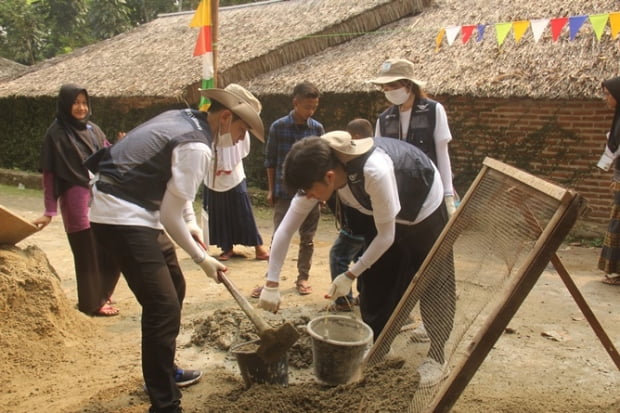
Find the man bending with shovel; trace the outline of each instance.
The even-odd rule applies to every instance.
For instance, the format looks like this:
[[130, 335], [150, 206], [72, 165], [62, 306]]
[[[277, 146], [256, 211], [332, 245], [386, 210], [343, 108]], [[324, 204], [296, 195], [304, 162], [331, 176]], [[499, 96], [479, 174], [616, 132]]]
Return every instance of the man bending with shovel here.
[[90, 218], [96, 239], [115, 257], [130, 288], [142, 307], [142, 369], [151, 404], [149, 412], [181, 412], [179, 386], [195, 383], [203, 373], [198, 371], [178, 369], [175, 364], [176, 339], [180, 328], [180, 316], [186, 285], [172, 243], [165, 233], [164, 229], [180, 247], [184, 249], [209, 277], [218, 282], [218, 271], [226, 271], [226, 266], [207, 254], [192, 238], [203, 239], [196, 223], [192, 203], [209, 167], [213, 166], [213, 148], [231, 146], [243, 139], [248, 130], [263, 142], [264, 128], [260, 116], [261, 104], [252, 94], [239, 85], [231, 84], [224, 89], [208, 89], [201, 92], [213, 102], [207, 113], [189, 109], [166, 111], [132, 130], [118, 143], [97, 153], [87, 161], [87, 166], [98, 175], [94, 186]]

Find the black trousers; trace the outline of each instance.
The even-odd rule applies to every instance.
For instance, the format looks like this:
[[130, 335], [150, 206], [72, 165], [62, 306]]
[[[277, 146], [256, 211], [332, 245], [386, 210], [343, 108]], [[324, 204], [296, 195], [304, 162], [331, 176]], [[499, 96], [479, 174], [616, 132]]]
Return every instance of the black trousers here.
[[174, 378], [174, 363], [176, 347], [176, 340], [180, 327], [180, 315], [186, 287], [184, 278], [178, 262], [173, 244], [163, 231], [145, 227], [98, 224], [93, 223], [92, 227], [97, 239], [108, 251], [112, 251], [130, 288], [142, 307], [141, 327], [142, 331], [142, 369], [152, 406], [152, 412], [179, 412], [181, 394], [176, 385]]
[[[440, 207], [422, 222], [414, 225], [396, 225], [395, 241], [385, 253], [367, 270], [361, 274], [360, 307], [362, 318], [372, 329], [376, 340], [441, 232], [448, 219], [446, 207], [443, 203]], [[444, 358], [444, 346], [452, 330], [456, 303], [456, 293], [454, 263], [452, 250], [445, 256], [435, 258], [442, 260], [444, 272], [435, 274], [423, 290], [420, 300], [420, 308], [423, 322], [428, 332], [431, 343], [428, 355], [443, 364]]]

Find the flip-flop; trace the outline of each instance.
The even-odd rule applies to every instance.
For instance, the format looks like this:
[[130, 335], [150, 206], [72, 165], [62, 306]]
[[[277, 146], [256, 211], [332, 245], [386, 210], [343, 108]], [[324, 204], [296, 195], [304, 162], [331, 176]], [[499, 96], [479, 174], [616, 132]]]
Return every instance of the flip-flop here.
[[312, 286], [308, 285], [306, 280], [302, 280], [297, 282], [296, 285], [297, 292], [301, 295], [307, 295], [312, 293]]
[[232, 249], [231, 251], [224, 252], [218, 257], [219, 261], [226, 261], [230, 259], [235, 255]]
[[98, 310], [93, 314], [94, 316], [107, 317], [115, 316], [119, 315], [119, 310], [116, 308], [106, 304], [107, 305], [104, 305]]
[[605, 277], [602, 281], [604, 284], [620, 286], [620, 275], [613, 276], [605, 275]]
[[251, 293], [251, 298], [255, 298], [256, 299], [260, 298], [261, 293], [263, 288], [263, 286], [255, 286]]

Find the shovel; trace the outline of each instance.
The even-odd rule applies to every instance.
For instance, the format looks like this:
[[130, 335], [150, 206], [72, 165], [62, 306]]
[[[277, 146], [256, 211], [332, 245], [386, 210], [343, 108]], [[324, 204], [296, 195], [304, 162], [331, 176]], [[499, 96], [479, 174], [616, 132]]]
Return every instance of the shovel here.
[[[249, 318], [256, 328], [261, 341], [257, 350], [258, 356], [268, 363], [272, 363], [282, 358], [288, 350], [299, 338], [299, 333], [289, 321], [276, 328], [270, 327], [241, 293], [237, 289], [222, 271], [218, 271], [218, 278], [226, 287], [236, 301]], [[201, 240], [194, 238], [199, 245], [206, 251], [206, 247]]]

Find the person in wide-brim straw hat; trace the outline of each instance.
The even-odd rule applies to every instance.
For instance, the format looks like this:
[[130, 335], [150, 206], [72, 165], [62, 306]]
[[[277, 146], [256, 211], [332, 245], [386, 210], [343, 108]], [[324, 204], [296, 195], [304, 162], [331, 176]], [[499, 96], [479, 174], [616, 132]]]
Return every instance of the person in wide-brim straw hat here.
[[264, 134], [260, 113], [261, 104], [251, 93], [239, 85], [232, 84], [223, 89], [212, 89], [201, 92], [213, 101], [207, 112], [190, 109], [177, 109], [164, 112], [134, 128], [118, 143], [92, 155], [85, 163], [98, 177], [92, 188], [92, 202], [89, 216], [92, 230], [99, 244], [110, 254], [121, 270], [141, 306], [142, 357], [143, 375], [151, 404], [149, 412], [182, 412], [179, 388], [196, 383], [203, 374], [197, 370], [179, 369], [175, 363], [176, 339], [180, 329], [181, 311], [186, 289], [184, 276], [171, 237], [214, 282], [220, 282], [218, 272], [228, 270], [226, 266], [208, 254], [200, 244], [203, 237], [192, 207], [198, 189], [209, 169], [216, 164], [214, 153], [220, 148], [231, 147], [245, 138], [249, 131], [262, 141]]
[[[375, 339], [379, 337], [396, 307], [448, 220], [448, 214], [443, 201], [443, 188], [437, 167], [420, 149], [406, 142], [382, 137], [355, 139], [346, 131], [334, 131], [318, 137], [308, 137], [295, 143], [287, 155], [284, 165], [284, 179], [287, 187], [296, 192], [289, 210], [273, 235], [266, 279], [273, 284], [272, 296], [260, 296], [259, 307], [276, 311], [280, 303], [279, 288], [280, 275], [291, 239], [309, 212], [320, 202], [326, 202], [335, 194], [337, 202], [347, 205], [372, 218], [374, 224], [362, 229], [367, 247], [359, 258], [342, 273], [334, 278], [325, 299], [333, 299], [349, 294], [353, 281], [361, 277], [362, 285], [359, 302], [362, 319], [372, 328]], [[428, 277], [428, 286], [420, 298], [422, 317], [431, 338], [427, 358], [419, 367], [421, 388], [436, 385], [448, 375], [444, 351], [453, 323], [455, 308], [454, 259], [449, 253], [436, 258], [442, 270], [440, 275]]]
[[392, 105], [379, 115], [375, 129], [375, 136], [389, 137], [409, 142], [424, 151], [426, 155], [430, 157], [439, 169], [444, 189], [444, 195], [449, 214], [453, 214], [455, 210], [455, 195], [452, 179], [453, 175], [449, 153], [448, 145], [452, 138], [445, 109], [441, 103], [429, 98], [423, 89], [425, 83], [415, 78], [415, 67], [413, 63], [405, 59], [388, 59], [382, 63], [377, 74], [369, 82], [379, 86], [386, 98]]
[[262, 106], [258, 100], [251, 93], [241, 86], [237, 84], [230, 84], [223, 89], [216, 88], [206, 89], [199, 89], [201, 94], [211, 100], [215, 100], [233, 112], [237, 116], [249, 125], [249, 131], [262, 142], [264, 142], [264, 128], [263, 123], [260, 117]]

